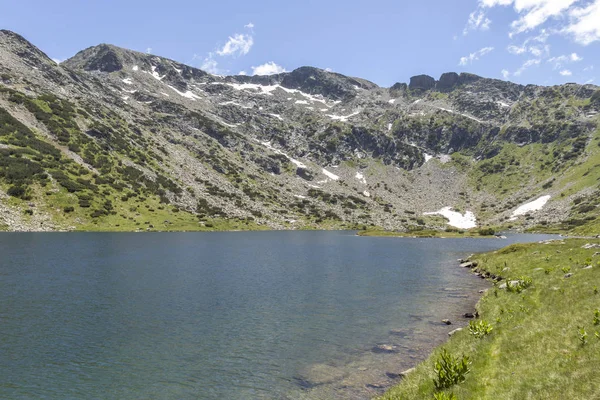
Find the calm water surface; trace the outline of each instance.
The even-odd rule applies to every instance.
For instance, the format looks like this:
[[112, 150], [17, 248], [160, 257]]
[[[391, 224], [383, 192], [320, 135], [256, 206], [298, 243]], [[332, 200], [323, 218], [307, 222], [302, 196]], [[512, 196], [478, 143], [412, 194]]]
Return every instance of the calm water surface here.
[[[268, 399], [367, 398], [376, 392], [378, 383], [390, 384], [386, 371], [412, 365], [447, 334], [448, 328], [436, 323], [442, 318], [457, 318], [476, 302], [477, 292], [487, 284], [457, 267], [456, 259], [475, 252], [500, 248], [512, 242], [540, 240], [548, 236], [515, 235], [506, 240], [484, 239], [414, 239], [357, 237], [351, 232], [235, 232], [225, 233], [0, 233], [0, 398], [21, 399]], [[396, 346], [395, 354], [380, 354], [372, 351], [373, 346], [384, 343]]]

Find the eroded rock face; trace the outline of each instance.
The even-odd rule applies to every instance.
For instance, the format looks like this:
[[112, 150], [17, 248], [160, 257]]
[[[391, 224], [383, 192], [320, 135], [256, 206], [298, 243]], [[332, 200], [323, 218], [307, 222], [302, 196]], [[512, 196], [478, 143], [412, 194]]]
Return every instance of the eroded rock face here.
[[450, 72], [446, 73], [443, 73], [440, 78], [435, 87], [440, 91], [449, 91], [459, 84], [459, 75], [454, 72]]
[[436, 83], [435, 79], [433, 77], [426, 75], [418, 75], [410, 78], [409, 89], [414, 90], [422, 91], [426, 91], [434, 88]]

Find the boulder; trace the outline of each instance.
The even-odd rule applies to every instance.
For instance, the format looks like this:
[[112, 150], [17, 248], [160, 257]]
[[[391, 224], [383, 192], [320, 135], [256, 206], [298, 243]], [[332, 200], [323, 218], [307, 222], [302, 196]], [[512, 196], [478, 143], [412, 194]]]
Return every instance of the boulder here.
[[404, 377], [405, 377], [411, 373], [415, 371], [415, 368], [410, 368], [400, 373], [401, 376]]
[[441, 322], [447, 325], [451, 325], [451, 321], [447, 319], [443, 319]]
[[455, 329], [449, 332], [448, 335], [448, 336], [452, 336], [456, 333], [464, 329], [462, 328], [459, 328]]
[[466, 313], [462, 316], [464, 316], [464, 318], [468, 318], [471, 319], [475, 317], [476, 316], [472, 313]]
[[296, 175], [297, 175], [303, 179], [310, 181], [314, 180], [315, 176], [315, 174], [311, 171], [305, 168], [298, 167], [296, 171]]
[[569, 278], [573, 276], [573, 273], [568, 273], [564, 275], [565, 278]]

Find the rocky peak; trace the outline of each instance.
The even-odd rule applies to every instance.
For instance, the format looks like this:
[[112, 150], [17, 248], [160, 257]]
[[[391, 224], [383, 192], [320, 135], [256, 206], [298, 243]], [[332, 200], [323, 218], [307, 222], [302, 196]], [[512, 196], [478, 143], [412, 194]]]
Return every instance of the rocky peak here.
[[9, 30], [0, 30], [0, 48], [10, 52], [30, 65], [40, 68], [50, 65], [57, 65], [48, 56], [27, 40], [22, 36]]
[[296, 69], [289, 73], [281, 74], [281, 85], [287, 88], [294, 89], [298, 89], [306, 93], [315, 94], [320, 94], [326, 97], [334, 99], [341, 99], [355, 97], [357, 89], [374, 89], [378, 86], [370, 81], [345, 76], [341, 74], [330, 72], [317, 68], [304, 66]]
[[459, 84], [460, 79], [458, 74], [454, 72], [449, 72], [442, 74], [439, 80], [436, 84], [436, 88], [440, 91], [448, 91], [452, 89]]
[[413, 91], [426, 91], [434, 88], [436, 83], [435, 79], [432, 77], [424, 74], [415, 76], [410, 78], [409, 89]]

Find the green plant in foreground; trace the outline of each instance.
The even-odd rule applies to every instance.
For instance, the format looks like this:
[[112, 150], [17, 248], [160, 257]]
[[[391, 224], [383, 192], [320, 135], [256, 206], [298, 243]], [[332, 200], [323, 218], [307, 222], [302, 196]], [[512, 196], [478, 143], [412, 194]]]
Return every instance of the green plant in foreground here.
[[434, 383], [436, 390], [439, 390], [447, 388], [455, 384], [463, 382], [466, 378], [466, 376], [470, 371], [469, 365], [470, 367], [471, 362], [468, 356], [463, 355], [461, 359], [452, 355], [445, 349], [443, 349], [438, 360], [434, 363], [434, 371], [436, 375], [434, 379]]
[[446, 394], [448, 393], [442, 392], [435, 392], [433, 398], [435, 400], [458, 400], [458, 399], [454, 393]]
[[490, 334], [493, 328], [489, 323], [483, 320], [477, 321], [470, 321], [469, 326], [469, 333], [477, 338], [482, 338]]
[[571, 267], [562, 267], [561, 270], [564, 271], [562, 272], [566, 274], [570, 272], [571, 271]]
[[582, 346], [585, 346], [583, 345], [587, 344], [587, 333], [583, 327], [582, 326], [579, 330], [578, 335], [579, 333], [579, 340]]
[[598, 288], [596, 285], [594, 288], [594, 293], [596, 296], [599, 292]]
[[600, 325], [600, 310], [598, 309], [596, 309], [594, 313], [593, 324], [596, 325]]

